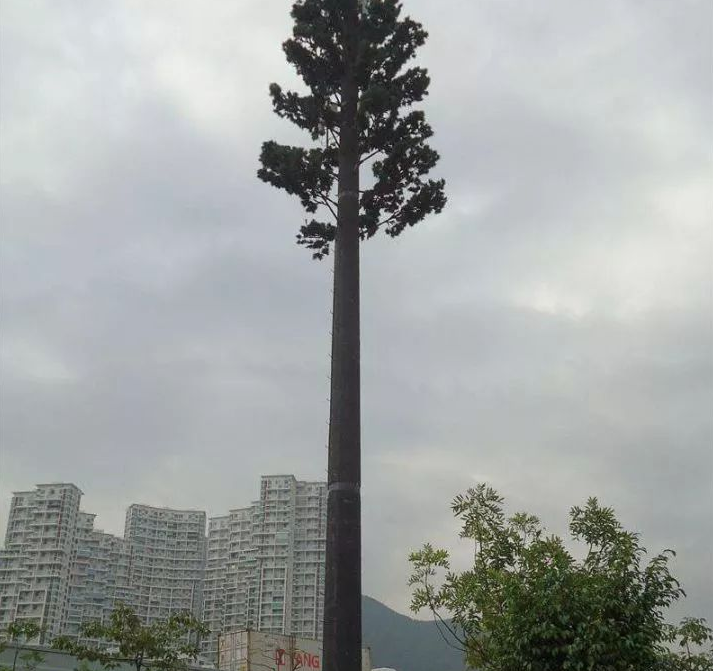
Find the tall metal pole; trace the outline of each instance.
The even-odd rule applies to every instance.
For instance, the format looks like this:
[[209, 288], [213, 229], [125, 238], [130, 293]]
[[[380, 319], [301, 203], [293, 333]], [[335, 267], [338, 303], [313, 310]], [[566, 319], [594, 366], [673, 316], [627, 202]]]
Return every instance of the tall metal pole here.
[[360, 444], [360, 322], [359, 293], [359, 154], [357, 119], [358, 87], [356, 76], [359, 22], [359, 0], [341, 0], [344, 10], [343, 54], [345, 64], [341, 92], [337, 229], [335, 243], [330, 412], [328, 459], [328, 495], [323, 656], [324, 671], [361, 671], [361, 502], [360, 497], [361, 467]]

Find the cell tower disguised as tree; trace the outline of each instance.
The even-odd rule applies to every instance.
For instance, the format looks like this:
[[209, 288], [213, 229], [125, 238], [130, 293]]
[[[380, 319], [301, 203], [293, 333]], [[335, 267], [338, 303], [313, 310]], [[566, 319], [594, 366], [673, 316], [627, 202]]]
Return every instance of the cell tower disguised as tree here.
[[[375, 235], [380, 229], [393, 238], [431, 214], [440, 212], [445, 204], [444, 181], [425, 177], [440, 157], [426, 142], [433, 133], [422, 112], [412, 107], [426, 96], [430, 80], [425, 69], [407, 65], [428, 35], [419, 23], [401, 15], [401, 4], [395, 0], [299, 0], [292, 6], [293, 36], [283, 44], [284, 53], [308, 87], [304, 94], [284, 90], [275, 83], [269, 87], [275, 112], [310, 133], [313, 143], [310, 147], [285, 146], [271, 140], [262, 144], [260, 179], [297, 196], [310, 217], [299, 230], [297, 242], [311, 250], [315, 258], [322, 259], [334, 245], [334, 287], [328, 477], [329, 481], [324, 625], [324, 671], [358, 671], [361, 660], [360, 401], [359, 270], [359, 242]], [[360, 190], [360, 166], [369, 165], [373, 176], [366, 187]]]

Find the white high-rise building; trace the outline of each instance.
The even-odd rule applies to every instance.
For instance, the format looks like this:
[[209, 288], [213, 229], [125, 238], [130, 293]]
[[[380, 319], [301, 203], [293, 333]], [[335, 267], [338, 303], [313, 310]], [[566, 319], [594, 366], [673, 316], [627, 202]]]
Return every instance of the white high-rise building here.
[[33, 620], [43, 628], [45, 638], [50, 638], [62, 632], [67, 613], [67, 597], [79, 515], [79, 504], [82, 493], [73, 483], [39, 484], [33, 491], [14, 492], [12, 499], [5, 539], [5, 548], [0, 554], [0, 628], [4, 628], [14, 620]]
[[177, 510], [133, 504], [127, 509], [124, 539], [130, 548], [131, 556], [129, 579], [133, 600], [131, 604], [143, 621], [147, 623], [168, 618], [171, 614], [187, 610], [197, 617], [201, 617], [206, 541], [206, 512], [193, 510]]
[[229, 518], [230, 537], [229, 542], [229, 555], [225, 576], [225, 609], [221, 627], [210, 628], [216, 644], [215, 633], [221, 631], [231, 631], [244, 626], [254, 626], [259, 592], [258, 585], [257, 553], [253, 533], [253, 521], [255, 506], [230, 511]]
[[305, 638], [321, 638], [323, 617], [324, 567], [326, 540], [326, 484], [322, 482], [301, 482], [291, 475], [262, 476], [259, 497], [250, 507], [231, 511], [229, 515], [211, 519], [209, 526], [206, 585], [203, 618], [211, 629], [211, 635], [204, 645], [205, 655], [215, 658], [217, 650], [217, 637], [221, 632], [252, 628], [265, 632], [293, 634]]
[[327, 508], [327, 485], [323, 482], [297, 482], [295, 493], [295, 520], [293, 538], [292, 563], [292, 597], [289, 633], [305, 638], [322, 639], [326, 546]]
[[72, 559], [65, 620], [62, 633], [71, 636], [79, 636], [81, 625], [92, 621], [107, 621], [116, 601], [122, 600], [131, 603], [133, 599], [129, 583], [130, 551], [123, 539], [94, 529], [95, 514], [79, 512], [75, 548]]
[[247, 507], [231, 510], [228, 515], [211, 518], [206, 538], [206, 512], [193, 510], [178, 510], [134, 504], [128, 508], [123, 539], [95, 529], [95, 515], [80, 511], [81, 490], [68, 483], [38, 485], [35, 490], [13, 494], [4, 550], [0, 551], [0, 629], [15, 620], [32, 619], [45, 628], [47, 638], [60, 634], [78, 637], [82, 623], [106, 620], [119, 600], [132, 607], [145, 623], [166, 619], [175, 612], [188, 611], [205, 621], [212, 633], [204, 643], [205, 654], [216, 657], [218, 634], [248, 628], [276, 634], [289, 634], [304, 638], [320, 639], [322, 633], [326, 531], [326, 483], [299, 481], [290, 475], [262, 476], [259, 497]]
[[[207, 557], [203, 590], [203, 600], [202, 619], [212, 632], [222, 631], [225, 618], [226, 592], [226, 576], [229, 557], [230, 543], [230, 515], [211, 518], [208, 523]], [[204, 642], [204, 649], [214, 656], [216, 652], [217, 638], [213, 635], [210, 641]]]

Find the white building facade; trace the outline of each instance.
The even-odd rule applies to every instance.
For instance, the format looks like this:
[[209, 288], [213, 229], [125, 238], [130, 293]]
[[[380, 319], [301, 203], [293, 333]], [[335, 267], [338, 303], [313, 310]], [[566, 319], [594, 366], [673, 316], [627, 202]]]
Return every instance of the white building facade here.
[[95, 515], [79, 512], [75, 546], [72, 558], [65, 619], [62, 628], [63, 634], [79, 638], [81, 625], [93, 621], [107, 622], [116, 601], [133, 602], [132, 591], [129, 584], [129, 574], [131, 557], [129, 548], [122, 538], [94, 529]]
[[37, 622], [45, 631], [44, 636], [49, 638], [62, 632], [67, 613], [67, 599], [79, 518], [79, 504], [82, 493], [73, 483], [39, 484], [34, 490], [13, 493], [6, 534], [4, 551], [0, 552], [0, 628], [6, 628], [12, 621], [29, 620]]
[[193, 510], [177, 510], [133, 504], [127, 509], [124, 538], [131, 552], [129, 579], [133, 600], [130, 604], [145, 623], [165, 620], [175, 612], [188, 611], [197, 617], [201, 617], [206, 541], [206, 512]]
[[203, 618], [211, 630], [211, 637], [205, 642], [204, 655], [216, 659], [218, 637], [221, 632], [250, 629], [277, 634], [290, 634], [305, 638], [320, 639], [322, 634], [324, 583], [324, 565], [326, 542], [326, 482], [299, 482], [293, 475], [274, 475], [261, 477], [260, 497], [249, 507], [231, 511], [228, 516], [212, 518], [209, 524], [206, 584]]
[[[226, 616], [226, 592], [228, 588], [226, 578], [230, 552], [231, 524], [231, 516], [212, 517], [208, 523], [207, 557], [203, 590], [203, 600], [202, 619], [211, 632], [219, 632], [223, 630]], [[210, 638], [204, 642], [203, 649], [205, 655], [214, 658], [217, 651], [217, 635], [211, 634]]]
[[33, 490], [13, 494], [4, 548], [0, 553], [0, 629], [17, 620], [32, 619], [45, 628], [47, 639], [59, 634], [78, 636], [83, 623], [99, 620], [106, 621], [119, 600], [134, 608], [145, 624], [166, 619], [173, 613], [187, 611], [206, 622], [211, 632], [203, 646], [205, 656], [216, 660], [220, 633], [249, 628], [273, 634], [286, 634], [317, 640], [322, 634], [326, 532], [326, 483], [298, 481], [293, 475], [262, 476], [258, 498], [248, 506], [208, 520], [204, 511], [178, 510], [133, 504], [127, 510], [123, 539], [95, 528], [95, 515], [80, 511], [81, 492], [75, 485], [66, 483], [39, 485]]

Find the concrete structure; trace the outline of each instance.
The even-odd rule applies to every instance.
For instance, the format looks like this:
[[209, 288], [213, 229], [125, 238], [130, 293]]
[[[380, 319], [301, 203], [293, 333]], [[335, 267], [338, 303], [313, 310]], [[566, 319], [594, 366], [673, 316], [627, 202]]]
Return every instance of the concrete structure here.
[[[322, 671], [322, 641], [283, 634], [274, 634], [249, 630], [242, 630], [223, 634], [219, 638], [219, 653], [217, 667], [221, 671], [315, 671]], [[362, 671], [371, 671], [371, 657], [369, 648], [363, 648], [362, 653]]]
[[294, 492], [295, 513], [292, 537], [292, 592], [289, 632], [298, 636], [322, 639], [326, 544], [327, 508], [327, 485], [322, 482], [298, 482]]
[[131, 552], [129, 579], [132, 600], [130, 604], [145, 623], [167, 619], [173, 612], [190, 611], [196, 618], [201, 616], [206, 543], [206, 512], [193, 510], [177, 510], [133, 504], [127, 509], [124, 538]]
[[262, 476], [258, 498], [248, 506], [211, 519], [206, 539], [206, 513], [194, 510], [177, 510], [134, 504], [128, 507], [123, 539], [95, 529], [95, 515], [80, 511], [81, 490], [68, 483], [38, 485], [34, 491], [17, 492], [12, 500], [4, 550], [0, 552], [0, 628], [17, 619], [33, 619], [46, 629], [48, 637], [63, 634], [78, 637], [83, 622], [107, 619], [118, 600], [134, 608], [145, 624], [165, 619], [173, 613], [187, 610], [205, 621], [212, 632], [202, 647], [208, 659], [217, 659], [219, 633], [249, 628], [273, 634], [291, 634], [301, 638], [320, 639], [322, 633], [326, 528], [326, 483], [299, 481], [292, 475]]
[[326, 535], [326, 483], [298, 481], [291, 474], [261, 477], [260, 496], [250, 507], [233, 510], [226, 516], [211, 519], [209, 526], [206, 584], [203, 618], [211, 630], [211, 637], [205, 642], [204, 653], [215, 660], [220, 632], [252, 628], [262, 632], [293, 634], [300, 637], [318, 639], [322, 632], [324, 583], [324, 562]]
[[230, 515], [210, 518], [208, 526], [207, 557], [203, 590], [203, 601], [202, 620], [208, 626], [212, 633], [209, 639], [204, 643], [203, 652], [211, 658], [215, 659], [217, 652], [217, 632], [223, 631], [226, 614], [226, 591], [228, 587], [226, 580], [230, 549], [230, 528], [231, 520]]
[[67, 613], [67, 598], [79, 516], [79, 504], [82, 493], [73, 483], [39, 484], [33, 491], [14, 492], [12, 499], [5, 539], [5, 548], [0, 554], [0, 628], [4, 628], [14, 620], [33, 620], [45, 629], [45, 637], [51, 637], [62, 632]]
[[106, 620], [117, 601], [123, 601], [134, 608], [146, 623], [168, 617], [172, 613], [187, 609], [200, 618], [205, 564], [205, 512], [176, 510], [131, 504], [127, 512], [124, 539], [94, 529], [94, 515], [79, 511], [81, 491], [72, 483], [37, 485], [36, 490], [14, 493], [11, 505], [4, 548], [0, 553], [0, 629], [15, 620], [31, 619], [45, 629], [45, 640], [60, 634], [78, 636], [82, 623], [97, 620]]
[[132, 602], [132, 591], [129, 585], [130, 551], [123, 539], [94, 529], [95, 515], [79, 512], [75, 544], [72, 558], [67, 602], [66, 617], [62, 629], [63, 634], [79, 637], [80, 628], [82, 624], [93, 621], [107, 621], [116, 601]]

